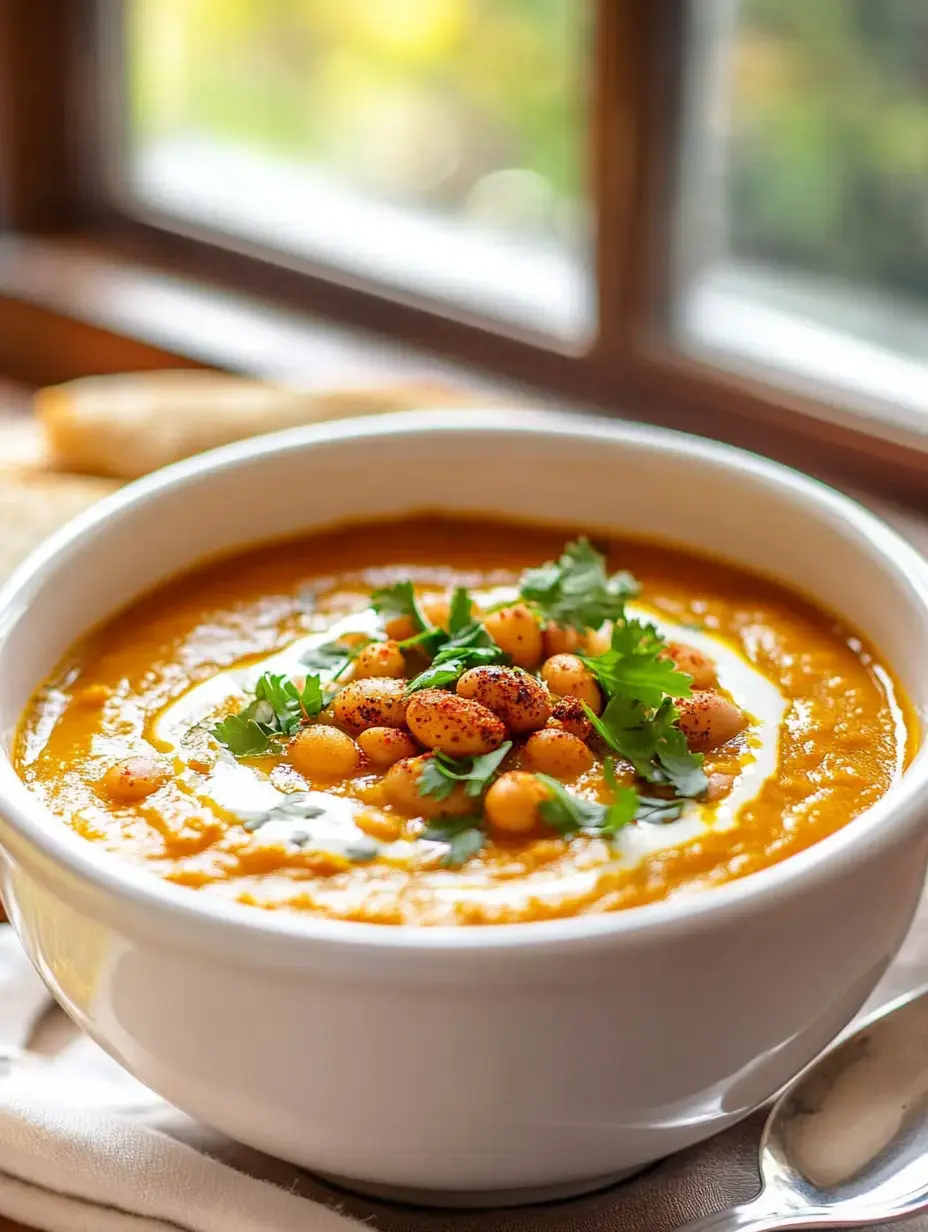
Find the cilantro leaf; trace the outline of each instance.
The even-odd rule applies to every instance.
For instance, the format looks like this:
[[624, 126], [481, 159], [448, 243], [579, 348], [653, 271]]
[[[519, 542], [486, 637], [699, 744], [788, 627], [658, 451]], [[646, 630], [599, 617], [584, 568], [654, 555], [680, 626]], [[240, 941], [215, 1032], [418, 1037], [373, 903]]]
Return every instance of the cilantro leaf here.
[[231, 715], [211, 727], [211, 734], [236, 757], [257, 756], [276, 751], [276, 747], [263, 727], [253, 718], [247, 718], [242, 715]]
[[488, 788], [498, 772], [499, 767], [512, 747], [512, 741], [507, 741], [494, 751], [474, 758], [455, 759], [439, 751], [426, 761], [419, 779], [418, 788], [420, 795], [433, 797], [441, 801], [449, 796], [457, 783], [464, 783], [466, 796], [477, 798]]
[[539, 812], [543, 820], [563, 836], [568, 837], [582, 831], [598, 833], [606, 837], [613, 837], [621, 829], [634, 820], [638, 806], [638, 793], [631, 787], [619, 787], [615, 789], [613, 801], [608, 805], [586, 799], [568, 790], [556, 779], [544, 774], [537, 774], [537, 778], [549, 789], [550, 797], [539, 805]]
[[692, 690], [692, 678], [678, 669], [671, 658], [662, 657], [666, 643], [653, 625], [636, 620], [616, 624], [613, 630], [610, 649], [600, 656], [592, 657], [581, 656], [585, 664], [594, 674], [608, 696], [623, 694], [649, 707], [659, 707], [664, 695], [690, 697]]
[[670, 698], [666, 698], [656, 710], [650, 710], [634, 699], [618, 694], [611, 698], [601, 716], [597, 716], [585, 705], [585, 710], [596, 731], [608, 746], [630, 761], [639, 777], [657, 784], [670, 784], [680, 796], [695, 797], [703, 794], [708, 786], [702, 767], [703, 756], [687, 749], [685, 738], [677, 723], [679, 713]]
[[520, 584], [520, 597], [535, 608], [542, 618], [576, 630], [597, 629], [607, 620], [620, 621], [624, 619], [626, 600], [638, 593], [640, 588], [636, 580], [627, 571], [608, 576], [605, 557], [584, 537], [566, 545], [560, 559], [523, 572]]
[[337, 679], [358, 656], [362, 650], [376, 640], [370, 637], [360, 637], [350, 645], [340, 640], [327, 642], [308, 648], [300, 658], [300, 663], [304, 666], [320, 671], [333, 671], [332, 680]]
[[468, 591], [462, 587], [456, 587], [453, 593], [450, 607], [449, 624], [449, 632], [453, 637], [459, 634], [471, 623], [472, 601]]
[[281, 751], [281, 737], [294, 735], [306, 720], [315, 716], [324, 708], [325, 700], [318, 674], [307, 676], [302, 689], [284, 675], [265, 673], [256, 681], [253, 700], [238, 715], [230, 715], [210, 728], [210, 734], [236, 757], [254, 756]]
[[653, 824], [666, 824], [678, 819], [684, 810], [684, 801], [680, 799], [668, 799], [640, 796], [635, 820]]
[[454, 684], [464, 672], [475, 666], [510, 663], [509, 656], [498, 647], [482, 624], [474, 621], [462, 627], [440, 647], [428, 668], [410, 681], [406, 689], [407, 695], [425, 688], [441, 688]]
[[408, 617], [414, 625], [417, 632], [424, 632], [432, 627], [419, 608], [412, 582], [407, 580], [396, 583], [390, 586], [375, 589], [371, 596], [371, 606], [385, 621], [401, 617]]
[[472, 817], [465, 817], [427, 826], [421, 837], [428, 840], [448, 843], [448, 849], [440, 859], [441, 867], [458, 868], [483, 849], [487, 837], [480, 827], [480, 820]]
[[285, 676], [271, 673], [264, 673], [257, 681], [255, 687], [255, 699], [257, 703], [266, 702], [273, 712], [273, 719], [270, 725], [283, 734], [292, 735], [299, 729], [305, 719], [313, 717], [323, 709], [324, 701], [319, 675], [307, 675], [303, 688], [299, 689], [295, 683]]

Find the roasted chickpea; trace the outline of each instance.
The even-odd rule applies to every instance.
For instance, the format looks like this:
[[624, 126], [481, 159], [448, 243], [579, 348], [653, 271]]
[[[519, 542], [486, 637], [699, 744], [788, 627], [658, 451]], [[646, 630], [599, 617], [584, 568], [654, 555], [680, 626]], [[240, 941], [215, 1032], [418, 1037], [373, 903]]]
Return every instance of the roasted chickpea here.
[[541, 675], [551, 692], [560, 697], [573, 696], [586, 703], [595, 714], [599, 714], [602, 708], [602, 696], [594, 675], [578, 656], [568, 654], [554, 655], [544, 663], [541, 670]]
[[348, 683], [336, 696], [332, 704], [332, 712], [336, 722], [355, 733], [370, 727], [400, 727], [404, 725], [407, 702], [404, 681], [396, 678], [372, 677]]
[[554, 728], [560, 728], [582, 740], [587, 740], [592, 732], [593, 726], [584, 709], [581, 699], [571, 694], [558, 699], [553, 708], [552, 715], [547, 726]]
[[473, 811], [474, 801], [467, 795], [463, 785], [457, 785], [447, 797], [441, 800], [433, 796], [420, 794], [419, 785], [422, 771], [428, 759], [428, 754], [398, 761], [387, 772], [383, 781], [387, 801], [409, 817], [423, 817], [429, 819], [444, 816], [465, 815]]
[[444, 752], [454, 757], [478, 756], [498, 748], [506, 736], [506, 726], [491, 710], [477, 702], [440, 689], [428, 689], [411, 695], [406, 712], [406, 722], [413, 736], [424, 746]]
[[540, 821], [539, 807], [549, 796], [548, 789], [533, 774], [522, 771], [510, 771], [500, 776], [488, 789], [484, 802], [484, 815], [491, 829], [507, 835], [526, 834], [537, 828]]
[[587, 631], [584, 640], [585, 653], [591, 657], [598, 657], [606, 653], [611, 648], [612, 632], [612, 624], [606, 624], [601, 629]]
[[550, 620], [544, 627], [542, 636], [543, 640], [543, 654], [545, 658], [560, 654], [573, 653], [582, 648], [582, 641], [580, 633], [573, 628], [560, 626]]
[[419, 750], [412, 738], [402, 729], [386, 727], [373, 727], [360, 732], [357, 742], [362, 751], [372, 764], [379, 768], [386, 768], [405, 758], [416, 756]]
[[536, 669], [543, 656], [543, 641], [541, 628], [529, 608], [523, 604], [517, 604], [486, 615], [483, 620], [483, 624], [499, 647], [509, 655], [516, 666], [529, 670]]
[[447, 631], [450, 618], [450, 602], [445, 598], [438, 595], [432, 595], [421, 598], [419, 605], [420, 609], [425, 617], [431, 624]]
[[415, 635], [417, 630], [412, 618], [405, 616], [397, 616], [386, 621], [384, 625], [384, 631], [389, 639], [399, 642], [407, 639]]
[[571, 782], [593, 767], [594, 761], [593, 753], [583, 741], [565, 730], [554, 728], [547, 728], [531, 735], [524, 746], [523, 755], [525, 764], [535, 771], [546, 774], [565, 782]]
[[145, 755], [135, 755], [126, 758], [110, 767], [98, 782], [98, 789], [117, 805], [128, 805], [140, 802], [160, 788], [167, 780], [167, 767], [153, 757]]
[[359, 769], [361, 758], [359, 748], [351, 738], [336, 727], [325, 724], [313, 724], [301, 730], [292, 740], [287, 751], [288, 759], [297, 771], [311, 781], [335, 782], [349, 777]]
[[689, 698], [678, 699], [676, 704], [680, 714], [679, 725], [685, 735], [688, 747], [696, 752], [707, 752], [718, 748], [744, 729], [747, 720], [739, 708], [719, 694], [709, 691], [697, 691]]
[[707, 656], [695, 647], [682, 643], [670, 643], [662, 653], [662, 657], [672, 659], [678, 669], [692, 677], [694, 688], [698, 690], [714, 689], [719, 684], [715, 663]]
[[461, 697], [476, 700], [499, 717], [513, 734], [522, 734], [543, 727], [551, 713], [550, 694], [538, 680], [526, 672], [502, 666], [491, 665], [473, 668], [463, 674], [457, 684], [457, 694]]
[[405, 675], [405, 661], [397, 642], [392, 640], [369, 643], [361, 650], [354, 661], [353, 670], [353, 679], [357, 680], [371, 678], [399, 678]]

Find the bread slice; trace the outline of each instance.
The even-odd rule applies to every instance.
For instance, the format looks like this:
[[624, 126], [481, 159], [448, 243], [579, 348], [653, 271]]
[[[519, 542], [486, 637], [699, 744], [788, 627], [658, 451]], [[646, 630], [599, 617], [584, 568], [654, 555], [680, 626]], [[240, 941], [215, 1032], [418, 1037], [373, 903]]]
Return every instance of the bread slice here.
[[112, 480], [27, 470], [14, 467], [0, 467], [0, 582], [5, 581], [10, 572], [42, 541], [76, 515], [121, 485]]
[[465, 407], [479, 401], [471, 391], [430, 383], [312, 392], [298, 391], [206, 370], [178, 370], [85, 378], [40, 390], [34, 397], [34, 408], [44, 432], [51, 466], [62, 470], [127, 479], [136, 478], [162, 466], [225, 443], [294, 426], [332, 419], [410, 409]]

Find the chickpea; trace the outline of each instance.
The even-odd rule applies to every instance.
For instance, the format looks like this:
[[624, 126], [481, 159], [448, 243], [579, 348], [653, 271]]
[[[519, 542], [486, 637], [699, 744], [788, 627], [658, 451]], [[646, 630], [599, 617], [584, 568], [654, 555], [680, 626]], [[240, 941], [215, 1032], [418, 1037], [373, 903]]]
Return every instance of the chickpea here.
[[582, 740], [565, 730], [547, 728], [531, 735], [526, 742], [523, 751], [524, 762], [532, 769], [566, 782], [571, 782], [593, 767], [594, 759], [592, 752]]
[[478, 702], [438, 689], [427, 689], [414, 694], [409, 701], [406, 713], [406, 722], [413, 736], [424, 746], [444, 752], [454, 757], [462, 757], [482, 755], [497, 748], [506, 738], [506, 726], [492, 711]]
[[549, 796], [548, 790], [534, 774], [522, 771], [510, 771], [500, 776], [488, 789], [484, 802], [484, 815], [490, 828], [506, 835], [527, 834], [536, 828], [541, 820], [539, 807]]
[[376, 677], [385, 678], [402, 678], [405, 673], [405, 661], [397, 642], [393, 640], [369, 643], [361, 650], [354, 661], [352, 678], [356, 680]]
[[520, 734], [536, 730], [544, 726], [552, 710], [548, 692], [536, 678], [525, 672], [506, 667], [490, 665], [473, 668], [463, 674], [457, 684], [457, 694], [461, 697], [475, 700], [498, 716], [512, 733]]
[[405, 616], [398, 616], [385, 621], [384, 630], [388, 638], [397, 642], [405, 640], [415, 635], [417, 630], [412, 618]]
[[336, 696], [332, 704], [332, 712], [336, 722], [355, 733], [371, 727], [400, 727], [404, 725], [407, 702], [404, 681], [396, 678], [372, 677], [348, 683]]
[[688, 747], [693, 751], [706, 752], [718, 748], [732, 738], [746, 726], [746, 719], [738, 707], [719, 694], [709, 691], [697, 691], [690, 698], [678, 699], [676, 703], [680, 714], [679, 725], [686, 737]]
[[335, 782], [349, 777], [359, 769], [361, 757], [359, 748], [351, 738], [337, 728], [326, 724], [315, 724], [302, 729], [292, 740], [287, 751], [288, 758], [297, 771], [311, 781]]
[[558, 699], [553, 708], [552, 716], [547, 725], [551, 728], [560, 728], [582, 740], [587, 740], [592, 732], [593, 726], [584, 709], [580, 698], [572, 695], [568, 695]]
[[670, 643], [660, 657], [672, 659], [678, 669], [692, 677], [694, 688], [698, 690], [714, 689], [718, 684], [716, 666], [711, 659], [695, 647], [682, 643]]
[[606, 624], [601, 629], [588, 631], [584, 640], [586, 654], [591, 657], [599, 657], [611, 649], [612, 635], [612, 624]]
[[140, 802], [160, 788], [167, 780], [167, 768], [153, 757], [142, 754], [127, 757], [109, 768], [98, 782], [98, 789], [114, 803], [120, 805], [128, 805]]
[[360, 732], [357, 742], [364, 754], [375, 767], [386, 769], [402, 759], [414, 756], [420, 751], [410, 736], [401, 729], [386, 727], [373, 727]]
[[431, 624], [447, 631], [450, 619], [450, 604], [448, 600], [439, 595], [433, 595], [422, 598], [419, 605], [423, 615]]
[[580, 632], [570, 627], [562, 627], [550, 620], [543, 628], [543, 654], [545, 658], [560, 654], [573, 653], [582, 648], [582, 642]]
[[536, 669], [543, 656], [543, 641], [541, 628], [529, 608], [522, 603], [485, 615], [483, 624], [499, 647], [509, 655], [516, 666], [529, 670]]
[[423, 768], [428, 759], [428, 755], [404, 759], [394, 764], [387, 772], [383, 780], [386, 798], [389, 804], [411, 817], [417, 816], [429, 819], [444, 816], [466, 815], [474, 810], [474, 801], [467, 795], [463, 785], [456, 785], [449, 795], [441, 801], [435, 797], [420, 794], [419, 782]]
[[602, 708], [602, 696], [593, 673], [577, 656], [568, 654], [554, 655], [544, 663], [541, 670], [541, 675], [551, 692], [560, 697], [573, 696], [586, 703], [595, 714], [599, 714]]

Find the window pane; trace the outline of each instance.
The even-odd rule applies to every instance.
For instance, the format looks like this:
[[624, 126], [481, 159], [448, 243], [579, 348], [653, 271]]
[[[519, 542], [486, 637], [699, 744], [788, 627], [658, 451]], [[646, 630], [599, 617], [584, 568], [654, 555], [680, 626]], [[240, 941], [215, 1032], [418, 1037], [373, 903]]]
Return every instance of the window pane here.
[[905, 0], [689, 0], [689, 70], [683, 104], [684, 138], [678, 212], [674, 322], [680, 344], [694, 354], [774, 379], [914, 426], [924, 417], [928, 395], [928, 4]]
[[455, 302], [477, 312], [575, 341], [591, 329], [585, 160], [586, 101], [582, 85], [588, 60], [585, 5], [575, 0], [200, 0], [129, 0], [127, 21], [129, 101], [128, 188], [139, 203], [382, 282]]

